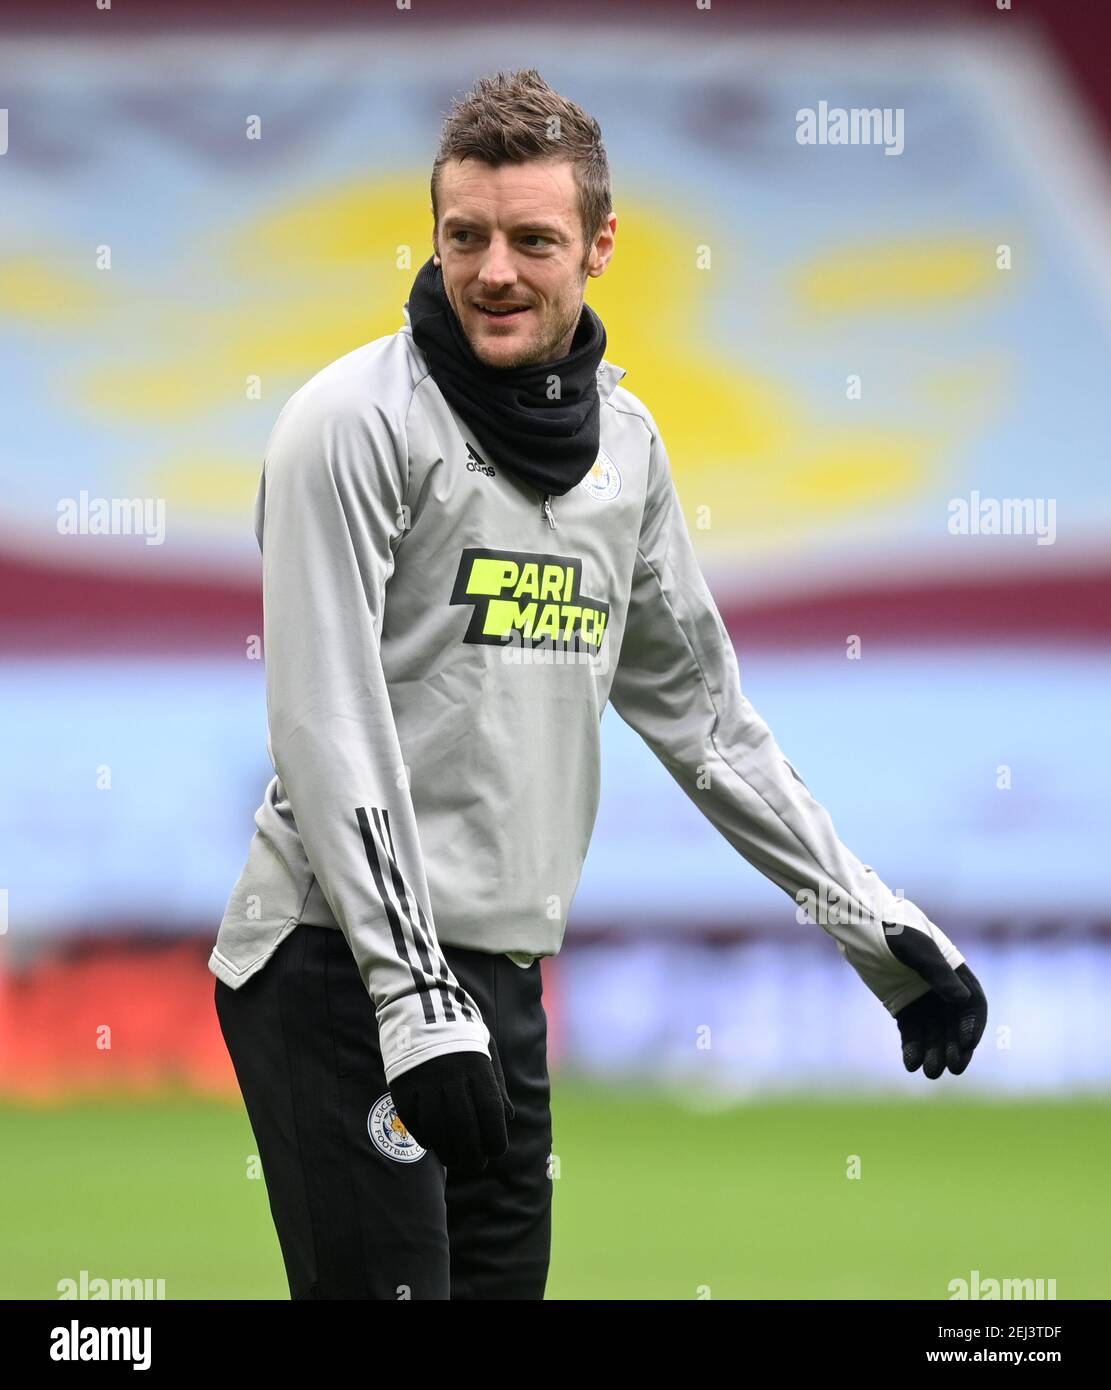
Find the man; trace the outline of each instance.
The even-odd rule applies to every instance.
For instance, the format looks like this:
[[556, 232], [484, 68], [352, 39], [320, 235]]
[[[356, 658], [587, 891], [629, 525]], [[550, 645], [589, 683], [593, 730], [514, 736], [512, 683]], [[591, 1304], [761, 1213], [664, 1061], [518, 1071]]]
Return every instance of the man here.
[[483, 80], [448, 116], [432, 178], [435, 253], [415, 277], [400, 330], [339, 358], [295, 393], [282, 411], [267, 447], [254, 524], [263, 555], [269, 749], [275, 769], [211, 958], [218, 1012], [254, 1130], [293, 1298], [543, 1298], [550, 1251], [551, 1121], [539, 958], [558, 952], [594, 821], [599, 791], [599, 723], [607, 701], [643, 736], [686, 792], [741, 854], [813, 912], [900, 1025], [906, 1067], [963, 1072], [987, 1018], [982, 991], [948, 937], [851, 854], [742, 694], [734, 649], [696, 563], [655, 419], [604, 357], [606, 331], [583, 297], [587, 279], [604, 274], [616, 249], [608, 167], [598, 124], [530, 70]]

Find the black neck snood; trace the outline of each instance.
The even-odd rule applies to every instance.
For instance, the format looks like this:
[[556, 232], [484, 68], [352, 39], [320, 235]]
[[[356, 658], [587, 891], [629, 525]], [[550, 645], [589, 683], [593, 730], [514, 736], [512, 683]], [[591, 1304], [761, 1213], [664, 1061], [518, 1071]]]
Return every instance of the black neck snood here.
[[[417, 274], [407, 303], [413, 339], [426, 358], [431, 375], [450, 406], [465, 420], [489, 460], [503, 465], [543, 494], [564, 495], [585, 476], [598, 458], [600, 434], [600, 406], [596, 373], [607, 343], [604, 325], [585, 302], [568, 355], [556, 360], [513, 368], [491, 368], [476, 356], [446, 295], [441, 268], [430, 257]], [[560, 393], [556, 400], [549, 397], [552, 377], [558, 378]]]

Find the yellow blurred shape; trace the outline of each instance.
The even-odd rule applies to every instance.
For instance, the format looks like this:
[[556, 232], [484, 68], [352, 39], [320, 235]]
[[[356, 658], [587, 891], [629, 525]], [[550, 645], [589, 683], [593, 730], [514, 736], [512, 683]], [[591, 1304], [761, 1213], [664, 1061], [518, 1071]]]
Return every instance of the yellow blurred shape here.
[[182, 360], [173, 366], [151, 366], [136, 362], [115, 362], [86, 370], [82, 375], [81, 395], [86, 404], [99, 408], [109, 415], [148, 422], [181, 418], [219, 403], [213, 396], [227, 395], [228, 378], [218, 379], [212, 363], [199, 358], [193, 361]]
[[965, 359], [948, 367], [936, 367], [921, 379], [920, 393], [924, 399], [943, 408], [948, 419], [982, 417], [989, 411], [998, 409], [1004, 397], [1005, 389], [1013, 380], [1013, 364], [1000, 355], [975, 359]]
[[[210, 288], [227, 287], [219, 306], [153, 302], [135, 306], [136, 314], [157, 317], [157, 328], [140, 329], [135, 336], [150, 344], [169, 345], [162, 362], [144, 357], [92, 368], [83, 374], [81, 394], [86, 403], [116, 417], [144, 420], [185, 417], [237, 405], [247, 399], [248, 377], [261, 377], [262, 399], [253, 403], [270, 413], [313, 374], [339, 356], [402, 326], [403, 306], [418, 268], [431, 253], [431, 215], [419, 216], [419, 181], [401, 177], [370, 182], [364, 180], [301, 196], [284, 207], [263, 213], [230, 235], [222, 234], [198, 254], [200, 265], [211, 267]], [[410, 266], [397, 267], [399, 247], [409, 247]]]
[[778, 501], [802, 513], [808, 508], [825, 517], [851, 509], [861, 514], [907, 495], [926, 478], [927, 439], [915, 435], [863, 428], [831, 434], [828, 430], [818, 439], [804, 447], [782, 470]]
[[170, 507], [193, 513], [241, 516], [252, 509], [263, 461], [246, 460], [240, 455], [205, 454], [156, 465], [143, 476], [143, 486], [165, 500]]
[[216, 247], [216, 254], [257, 275], [272, 270], [281, 278], [289, 268], [300, 276], [315, 269], [379, 267], [394, 270], [399, 246], [409, 247], [413, 268], [406, 290], [420, 265], [432, 254], [432, 221], [428, 180], [407, 175], [343, 183], [331, 189], [307, 191], [294, 202], [253, 221]]
[[954, 237], [926, 242], [885, 243], [832, 252], [799, 271], [795, 279], [795, 294], [806, 307], [819, 314], [919, 308], [956, 302], [998, 291], [1003, 274], [995, 268], [995, 247], [984, 240]]
[[[760, 368], [759, 341], [739, 355], [730, 346], [721, 286], [741, 284], [745, 246], [734, 233], [645, 191], [619, 201], [616, 257], [605, 275], [587, 280], [587, 298], [607, 326], [607, 356], [627, 369], [624, 385], [647, 404], [663, 433], [695, 544], [735, 555], [790, 544], [851, 515], [853, 524], [913, 494], [949, 442], [945, 418], [929, 430], [884, 426], [873, 420], [832, 425], [817, 414], [801, 388]], [[204, 290], [191, 302], [153, 297], [122, 307], [133, 322], [115, 325], [116, 352], [98, 359], [83, 379], [87, 400], [118, 417], [143, 420], [198, 419], [201, 448], [220, 428], [219, 412], [250, 406], [264, 416], [263, 438], [288, 395], [335, 357], [398, 328], [415, 272], [431, 253], [431, 222], [425, 177], [349, 181], [326, 189], [305, 190], [282, 207], [266, 209], [232, 232], [216, 231], [190, 272]], [[993, 248], [969, 238], [857, 248], [823, 257], [801, 272], [794, 287], [808, 309], [826, 313], [926, 305], [984, 293], [994, 270]], [[190, 511], [242, 515], [253, 503], [261, 461], [213, 452], [156, 465], [150, 484], [171, 502]], [[954, 372], [919, 370], [916, 384], [935, 398], [944, 418], [961, 397], [961, 380]], [[247, 378], [261, 377], [262, 400], [247, 402]], [[410, 247], [411, 264], [398, 268], [398, 247]], [[709, 507], [710, 528], [698, 527], [699, 507]], [[120, 361], [119, 345], [131, 350], [130, 360]]]
[[[798, 403], [785, 386], [739, 359], [725, 359], [703, 332], [723, 277], [732, 277], [744, 253], [742, 243], [707, 222], [694, 233], [689, 217], [679, 218], [670, 205], [631, 199], [619, 203], [615, 257], [604, 275], [587, 281], [587, 299], [605, 323], [608, 341], [607, 356], [628, 370], [622, 384], [644, 401], [656, 419], [678, 474], [706, 463], [784, 447]], [[708, 252], [710, 268], [699, 268]]]
[[81, 280], [61, 273], [46, 262], [29, 256], [0, 260], [0, 314], [43, 324], [62, 324], [80, 320], [97, 300], [96, 294]]
[[[849, 517], [853, 530], [887, 507], [902, 502], [929, 478], [930, 460], [937, 455], [938, 441], [921, 435], [861, 427], [834, 431], [805, 423], [788, 448], [769, 455], [697, 465], [676, 476], [684, 514], [698, 551], [739, 559], [738, 541], [747, 555], [777, 548], [786, 540], [800, 541]], [[709, 506], [709, 526], [702, 527], [699, 508]]]

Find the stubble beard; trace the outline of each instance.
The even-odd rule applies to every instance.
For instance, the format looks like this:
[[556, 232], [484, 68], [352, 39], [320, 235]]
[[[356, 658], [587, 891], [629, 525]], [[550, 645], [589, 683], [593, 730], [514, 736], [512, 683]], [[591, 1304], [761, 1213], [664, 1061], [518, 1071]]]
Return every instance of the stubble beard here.
[[563, 343], [572, 337], [584, 310], [584, 301], [581, 297], [574, 303], [570, 304], [560, 313], [558, 322], [539, 344], [522, 346], [515, 354], [492, 361], [485, 357], [473, 340], [467, 335], [473, 352], [483, 364], [494, 369], [510, 370], [526, 366], [554, 361], [567, 354], [561, 348]]

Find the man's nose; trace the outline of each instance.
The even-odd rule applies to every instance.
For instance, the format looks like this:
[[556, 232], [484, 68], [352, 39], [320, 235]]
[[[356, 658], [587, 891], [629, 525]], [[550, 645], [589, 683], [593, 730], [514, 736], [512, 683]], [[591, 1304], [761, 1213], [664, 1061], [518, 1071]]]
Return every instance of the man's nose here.
[[517, 277], [507, 240], [502, 237], [492, 237], [482, 261], [478, 279], [487, 288], [492, 289], [514, 283]]

